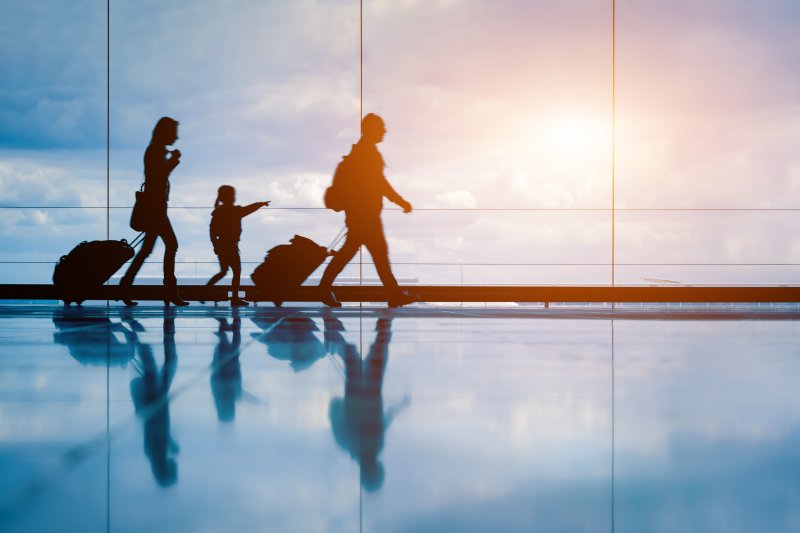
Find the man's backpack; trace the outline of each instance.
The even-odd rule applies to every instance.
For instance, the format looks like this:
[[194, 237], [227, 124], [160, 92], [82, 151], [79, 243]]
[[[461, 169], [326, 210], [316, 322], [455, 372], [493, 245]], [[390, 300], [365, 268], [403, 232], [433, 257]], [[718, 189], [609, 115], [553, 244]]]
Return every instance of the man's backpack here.
[[352, 188], [353, 176], [353, 166], [352, 155], [348, 155], [343, 157], [341, 162], [337, 166], [333, 177], [332, 184], [325, 190], [324, 197], [324, 203], [325, 207], [334, 211], [338, 212], [346, 209], [353, 194]]

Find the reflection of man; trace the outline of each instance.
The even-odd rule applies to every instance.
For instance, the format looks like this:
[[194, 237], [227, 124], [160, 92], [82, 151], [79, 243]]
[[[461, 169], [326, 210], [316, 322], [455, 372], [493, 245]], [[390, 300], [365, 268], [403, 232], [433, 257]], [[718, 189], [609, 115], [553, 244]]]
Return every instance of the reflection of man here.
[[[214, 352], [210, 382], [219, 422], [232, 422], [235, 418], [236, 402], [240, 400], [242, 395], [242, 379], [239, 353], [241, 342], [241, 318], [235, 310], [230, 326], [225, 318], [217, 318], [219, 325], [217, 333], [219, 340]], [[229, 330], [233, 335], [229, 341], [227, 334]]]
[[130, 386], [136, 413], [143, 422], [145, 454], [150, 462], [153, 475], [160, 486], [165, 487], [174, 484], [177, 480], [177, 464], [172, 456], [180, 451], [170, 434], [169, 399], [169, 389], [177, 367], [174, 315], [169, 314], [170, 310], [165, 310], [164, 325], [164, 364], [159, 372], [151, 347], [147, 344], [139, 343], [138, 350], [141, 366], [140, 375], [132, 380]]
[[331, 400], [329, 412], [334, 437], [338, 445], [348, 452], [359, 463], [361, 486], [370, 491], [380, 489], [384, 478], [384, 469], [378, 458], [383, 446], [385, 433], [395, 416], [411, 402], [408, 397], [384, 413], [382, 395], [382, 382], [388, 358], [388, 346], [391, 339], [391, 318], [380, 318], [376, 325], [376, 338], [363, 362], [355, 345], [345, 341], [340, 332], [345, 328], [337, 318], [325, 318], [325, 338], [329, 351], [342, 357], [345, 365], [345, 397]]

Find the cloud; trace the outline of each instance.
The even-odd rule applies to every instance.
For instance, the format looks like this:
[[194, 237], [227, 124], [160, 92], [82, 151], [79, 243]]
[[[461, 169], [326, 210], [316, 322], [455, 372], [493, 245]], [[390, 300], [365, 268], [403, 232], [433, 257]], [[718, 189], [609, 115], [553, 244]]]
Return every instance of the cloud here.
[[439, 194], [436, 198], [440, 205], [447, 207], [460, 208], [472, 208], [477, 206], [477, 201], [470, 191], [462, 190], [452, 190]]
[[30, 160], [18, 158], [2, 158], [0, 162], [0, 191], [2, 191], [1, 206], [78, 206], [82, 204], [81, 185], [82, 178], [64, 167], [50, 164], [39, 164]]

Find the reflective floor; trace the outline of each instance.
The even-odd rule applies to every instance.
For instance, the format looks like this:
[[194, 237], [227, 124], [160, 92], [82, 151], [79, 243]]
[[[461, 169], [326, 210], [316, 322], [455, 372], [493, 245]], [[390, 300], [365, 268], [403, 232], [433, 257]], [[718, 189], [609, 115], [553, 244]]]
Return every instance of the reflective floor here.
[[711, 311], [431, 308], [397, 310], [346, 308], [331, 313], [319, 308], [248, 308], [240, 311], [195, 305], [179, 310], [143, 306], [132, 311], [119, 308], [0, 305], [0, 531], [122, 532], [369, 531], [630, 531], [800, 531], [800, 311], [753, 308]]

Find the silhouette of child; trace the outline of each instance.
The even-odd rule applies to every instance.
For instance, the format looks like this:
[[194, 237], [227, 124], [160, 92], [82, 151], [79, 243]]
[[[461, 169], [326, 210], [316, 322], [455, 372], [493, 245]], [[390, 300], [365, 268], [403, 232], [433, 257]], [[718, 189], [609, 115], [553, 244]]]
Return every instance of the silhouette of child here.
[[260, 208], [269, 205], [269, 201], [252, 203], [246, 206], [235, 205], [235, 188], [229, 185], [224, 185], [219, 187], [214, 209], [211, 216], [210, 231], [210, 237], [215, 253], [218, 257], [221, 270], [207, 282], [207, 286], [213, 285], [226, 275], [228, 268], [231, 268], [233, 275], [231, 305], [236, 307], [249, 305], [246, 301], [240, 298], [238, 294], [240, 282], [241, 264], [238, 246], [242, 230], [241, 223], [242, 218], [251, 214]]

